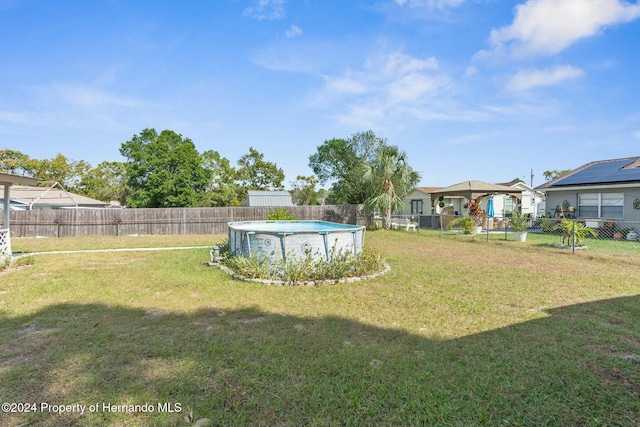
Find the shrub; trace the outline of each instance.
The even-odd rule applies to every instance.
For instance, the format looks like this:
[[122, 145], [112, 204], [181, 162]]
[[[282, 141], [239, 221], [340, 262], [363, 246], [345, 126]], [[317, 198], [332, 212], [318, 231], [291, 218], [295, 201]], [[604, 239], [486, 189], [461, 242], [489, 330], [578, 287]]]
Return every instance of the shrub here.
[[509, 223], [509, 225], [514, 232], [522, 232], [526, 231], [529, 225], [529, 218], [522, 216], [521, 212], [516, 212], [512, 217]]
[[543, 232], [546, 233], [554, 233], [557, 229], [557, 221], [553, 219], [549, 218], [541, 218], [540, 221], [540, 226]]
[[448, 229], [459, 228], [462, 230], [464, 234], [473, 234], [475, 224], [473, 219], [469, 216], [460, 217], [455, 219], [448, 224]]
[[291, 284], [323, 280], [337, 280], [349, 277], [356, 277], [370, 275], [385, 269], [381, 256], [366, 249], [357, 255], [353, 255], [350, 251], [332, 251], [328, 259], [324, 258], [314, 258], [311, 253], [307, 253], [304, 259], [290, 257], [286, 260], [272, 260], [268, 258], [259, 258], [254, 255], [247, 258], [240, 256], [231, 256], [223, 261], [225, 265], [236, 273], [248, 278], [272, 279], [279, 280]]
[[294, 220], [296, 219], [294, 215], [289, 212], [286, 208], [279, 208], [275, 210], [270, 212], [267, 217], [267, 220]]

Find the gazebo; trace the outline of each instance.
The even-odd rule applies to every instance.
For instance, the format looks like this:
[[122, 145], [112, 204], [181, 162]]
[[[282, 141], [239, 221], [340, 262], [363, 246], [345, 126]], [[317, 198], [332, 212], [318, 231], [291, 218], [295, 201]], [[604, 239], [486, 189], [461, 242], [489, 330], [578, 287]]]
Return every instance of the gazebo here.
[[521, 199], [522, 197], [522, 191], [506, 186], [474, 180], [466, 181], [444, 188], [436, 190], [431, 192], [433, 203], [437, 203], [440, 196], [441, 197], [464, 197], [470, 202], [473, 200], [480, 201], [483, 197], [498, 194], [506, 194]]
[[444, 188], [433, 191], [430, 193], [437, 196], [462, 196], [468, 199], [469, 201], [478, 199], [484, 196], [491, 195], [496, 193], [501, 194], [508, 194], [514, 196], [521, 196], [521, 191], [503, 185], [493, 184], [476, 180], [469, 180]]
[[0, 183], [4, 188], [4, 206], [3, 225], [0, 229], [0, 261], [4, 261], [7, 257], [11, 257], [12, 253], [11, 249], [10, 232], [10, 190], [12, 185], [37, 185], [37, 179], [33, 178], [15, 175], [0, 173]]

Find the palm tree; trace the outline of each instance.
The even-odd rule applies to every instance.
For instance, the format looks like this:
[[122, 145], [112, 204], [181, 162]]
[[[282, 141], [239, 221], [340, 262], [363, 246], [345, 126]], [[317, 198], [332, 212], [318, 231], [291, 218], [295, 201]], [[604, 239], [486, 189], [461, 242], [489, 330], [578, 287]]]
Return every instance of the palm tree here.
[[362, 164], [362, 171], [363, 179], [367, 186], [367, 192], [368, 196], [365, 202], [369, 209], [383, 213], [383, 228], [391, 229], [391, 217], [392, 211], [401, 211], [403, 207], [403, 198], [419, 181], [421, 176], [408, 165], [406, 152], [399, 150], [397, 146], [384, 146], [379, 150], [375, 159], [371, 164]]

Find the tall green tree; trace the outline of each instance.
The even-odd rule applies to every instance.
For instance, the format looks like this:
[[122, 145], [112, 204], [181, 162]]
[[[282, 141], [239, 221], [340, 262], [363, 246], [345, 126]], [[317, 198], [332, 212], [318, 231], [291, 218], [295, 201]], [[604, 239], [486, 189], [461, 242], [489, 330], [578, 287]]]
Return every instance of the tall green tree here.
[[31, 160], [28, 155], [16, 150], [6, 149], [0, 151], [0, 172], [19, 175], [33, 176], [33, 172], [30, 167]]
[[239, 192], [242, 204], [246, 199], [247, 190], [283, 190], [284, 171], [274, 163], [264, 160], [264, 155], [256, 150], [251, 146], [249, 152], [241, 157], [238, 161], [238, 168], [236, 172], [236, 179], [240, 187]]
[[203, 159], [196, 149], [194, 144], [189, 138], [185, 138], [171, 130], [164, 130], [158, 134], [155, 129], [145, 129], [138, 135], [134, 135], [132, 139], [122, 144], [120, 152], [127, 160], [127, 183], [132, 193], [127, 198], [127, 205], [131, 207], [189, 207], [202, 205], [204, 193], [211, 178], [211, 172], [203, 166]]
[[317, 152], [309, 157], [309, 166], [318, 178], [321, 184], [332, 183], [329, 192], [327, 203], [336, 204], [359, 204], [364, 203], [367, 197], [363, 179], [360, 171], [362, 164], [371, 164], [375, 159], [378, 151], [387, 144], [385, 139], [376, 137], [372, 131], [367, 131], [354, 134], [349, 139], [335, 139], [327, 140], [321, 145], [317, 147]]
[[235, 182], [236, 169], [231, 165], [229, 160], [223, 157], [216, 151], [209, 150], [202, 153], [203, 162], [203, 166], [210, 171], [211, 175], [206, 192], [206, 198], [203, 202], [203, 206], [212, 206], [216, 207], [223, 206], [240, 206], [239, 193], [239, 187]]
[[91, 169], [91, 165], [82, 159], [78, 161], [70, 159], [60, 153], [50, 159], [31, 159], [26, 162], [26, 167], [31, 171], [33, 176], [39, 180], [39, 184], [45, 186], [51, 185], [57, 182], [68, 190], [77, 190], [78, 185], [84, 175]]
[[89, 197], [106, 202], [113, 201], [118, 201], [123, 207], [126, 203], [126, 198], [129, 192], [127, 184], [127, 165], [123, 162], [111, 162], [105, 161], [88, 171], [81, 179], [78, 185], [78, 189], [80, 193]]
[[396, 146], [386, 146], [379, 150], [374, 161], [369, 164], [365, 163], [361, 166], [360, 170], [365, 183], [368, 196], [365, 202], [369, 209], [383, 213], [383, 228], [387, 229], [391, 228], [391, 216], [393, 211], [401, 211], [403, 207], [403, 198], [419, 181], [421, 177], [419, 173], [413, 170], [408, 163], [407, 154]]
[[295, 181], [291, 182], [292, 188], [290, 191], [293, 203], [299, 206], [308, 205], [315, 205], [319, 204], [318, 199], [318, 195], [316, 191], [316, 185], [318, 184], [318, 180], [312, 176], [306, 176], [298, 175]]

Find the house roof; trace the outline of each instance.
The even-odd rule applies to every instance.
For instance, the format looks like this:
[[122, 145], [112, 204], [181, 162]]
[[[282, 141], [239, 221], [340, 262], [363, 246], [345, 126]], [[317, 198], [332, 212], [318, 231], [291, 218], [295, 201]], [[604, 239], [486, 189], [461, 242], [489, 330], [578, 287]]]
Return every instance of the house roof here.
[[[33, 203], [33, 206], [53, 208], [77, 207], [85, 207], [102, 208], [109, 204], [107, 203], [65, 191], [58, 188], [12, 185], [10, 195], [12, 204], [22, 204], [28, 206]], [[0, 193], [0, 199], [3, 198], [3, 193]]]
[[426, 195], [428, 195], [434, 192], [435, 191], [442, 189], [442, 187], [415, 187], [415, 188], [411, 190], [408, 194], [409, 194], [414, 191], [418, 191], [425, 194]]
[[258, 206], [262, 207], [281, 206], [295, 206], [292, 201], [291, 194], [287, 191], [267, 191], [249, 190], [247, 193], [247, 197], [246, 206]]
[[568, 173], [552, 180], [537, 187], [536, 189], [547, 189], [561, 187], [606, 184], [640, 183], [640, 156], [631, 157], [607, 160], [603, 160], [591, 162], [579, 167]]

